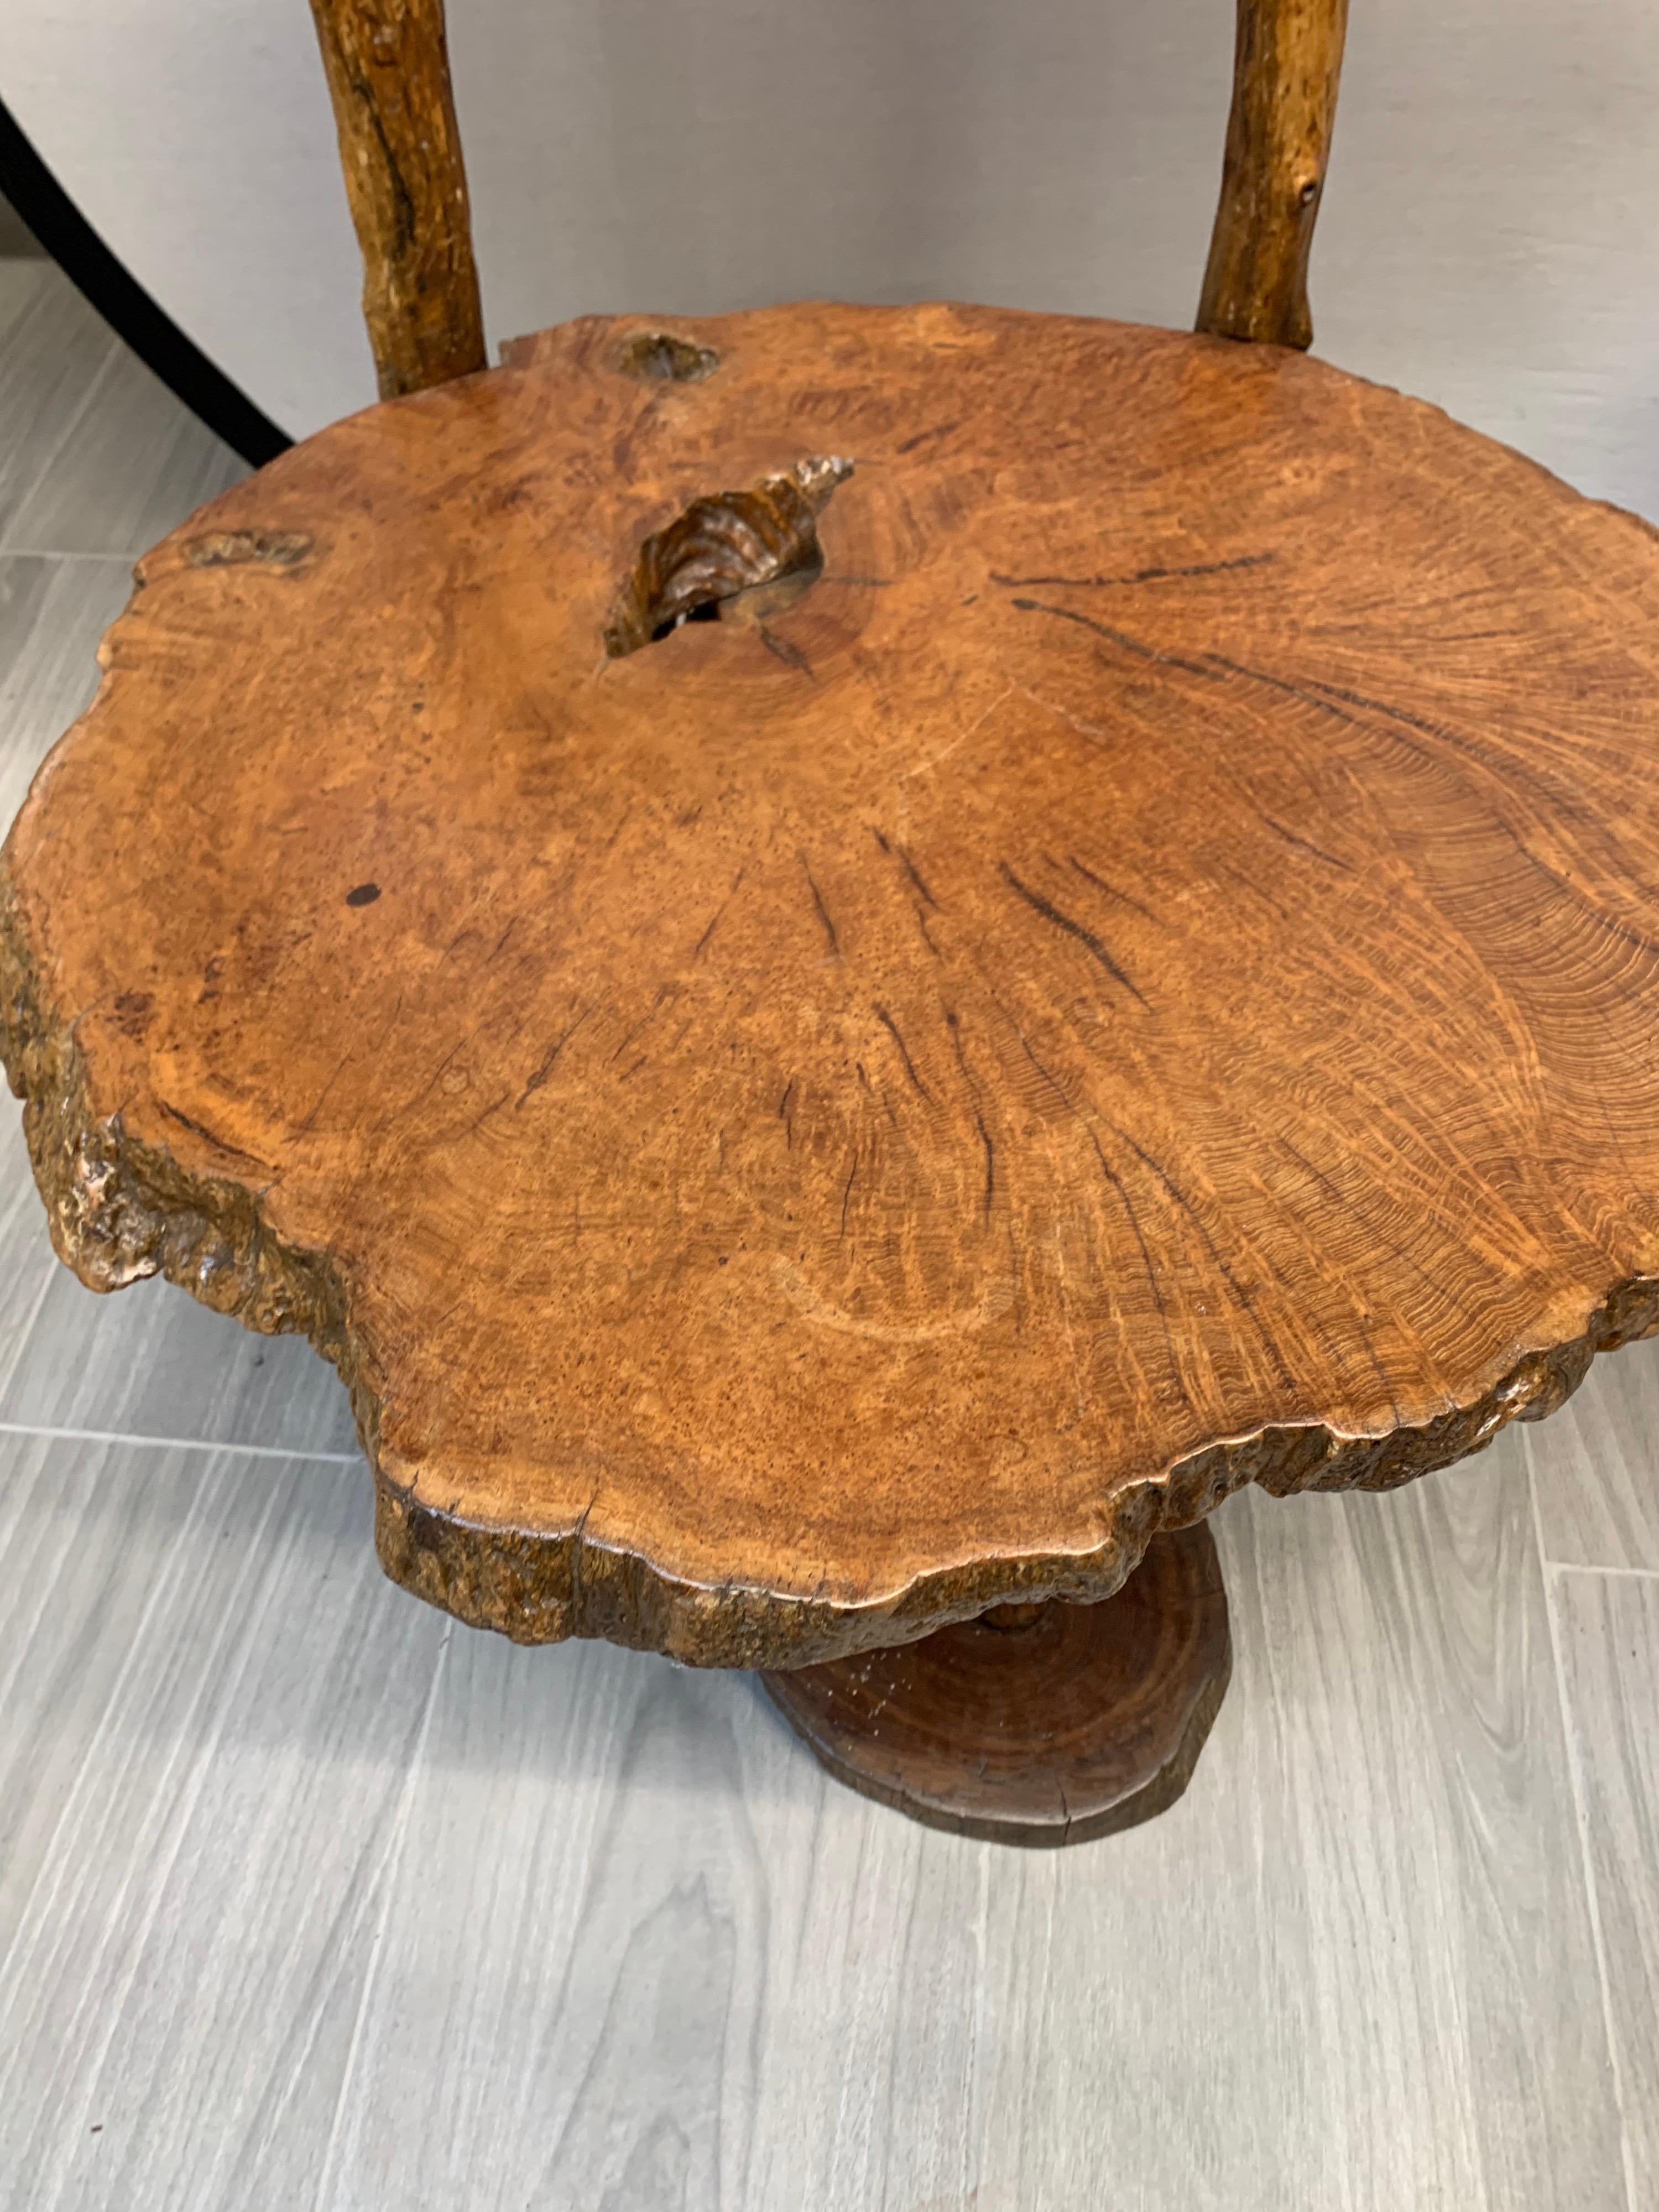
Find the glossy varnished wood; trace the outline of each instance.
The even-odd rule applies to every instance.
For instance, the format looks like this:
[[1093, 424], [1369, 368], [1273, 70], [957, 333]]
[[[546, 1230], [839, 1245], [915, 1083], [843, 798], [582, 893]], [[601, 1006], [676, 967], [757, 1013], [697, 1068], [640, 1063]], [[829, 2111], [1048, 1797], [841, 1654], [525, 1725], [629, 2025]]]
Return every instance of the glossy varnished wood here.
[[1232, 1662], [1224, 1593], [1212, 1538], [1203, 1524], [1155, 1537], [1144, 1559], [1115, 1596], [1091, 1607], [1048, 1602], [1003, 1607], [914, 1643], [763, 1678], [774, 1701], [830, 1772], [856, 1790], [932, 1826], [991, 1841], [1040, 1847], [1079, 1844], [1116, 1833], [1167, 1808], [1185, 1789], [1224, 1695]]
[[[0, 1131], [0, 1423], [236, 1442], [266, 1449], [356, 1455], [349, 1408], [335, 1377], [301, 1341], [250, 1337], [159, 1283], [118, 1299], [91, 1299], [52, 1257], [19, 1121], [9, 1119]], [[0, 544], [0, 817], [11, 817], [56, 736], [95, 690], [97, 641], [130, 594], [126, 563], [119, 559], [7, 555]], [[118, 541], [135, 514], [158, 509], [168, 522], [187, 509], [205, 474], [223, 481], [241, 472], [233, 459], [168, 397], [169, 414], [156, 421], [149, 373], [132, 362], [133, 376], [111, 374], [100, 389], [85, 447], [72, 443], [39, 477], [31, 507], [46, 541]], [[107, 335], [87, 327], [42, 376], [64, 382], [107, 351]], [[0, 354], [0, 411], [3, 411], [7, 364]]]
[[[233, 491], [148, 558], [100, 700], [40, 780], [7, 847], [6, 1048], [62, 1253], [102, 1287], [159, 1271], [263, 1328], [305, 1329], [343, 1368], [380, 1479], [381, 1558], [422, 1595], [524, 1639], [599, 1633], [719, 1664], [798, 1664], [901, 1641], [1004, 1600], [1109, 1595], [1153, 1534], [1254, 1478], [1273, 1489], [1399, 1482], [1559, 1403], [1593, 1353], [1651, 1325], [1659, 1259], [1655, 879], [1659, 552], [1650, 532], [1423, 407], [1285, 352], [1114, 325], [939, 307], [773, 310], [677, 331], [708, 373], [659, 373], [649, 323], [576, 324], [520, 347], [511, 368], [355, 417]], [[697, 542], [726, 613], [608, 656], [647, 546], [702, 501], [850, 460], [799, 543], [714, 529]]]
[[[1569, 1557], [1624, 1559], [1625, 1508], [1654, 1510], [1659, 1342], [1598, 1364], [1567, 1413], [1395, 1498], [1237, 1499], [1215, 1519], [1237, 1638], [1237, 1675], [1190, 1790], [1166, 1818], [1085, 1851], [1024, 1854], [929, 1832], [830, 1783], [754, 1687], [595, 1645], [521, 1650], [411, 1607], [369, 1569], [366, 1480], [258, 1456], [0, 1437], [0, 2200], [5, 2212], [152, 2212], [325, 2203], [331, 2212], [550, 2203], [726, 2212], [976, 2206], [1000, 2212], [1094, 2212], [1105, 2174], [1124, 2212], [1181, 2208], [1626, 2211], [1646, 2203], [1658, 2081], [1640, 1948], [1657, 1741], [1635, 1578], [1598, 1621], [1597, 1577], [1554, 1577], [1593, 1856], [1628, 1888], [1600, 1890], [1623, 2103], [1608, 2056], [1527, 1482], [1583, 1513]], [[18, 1131], [0, 1153], [0, 1360], [12, 1362], [4, 1421], [84, 1411], [106, 1427], [270, 1443], [298, 1436], [333, 1379], [307, 1358], [285, 1369], [286, 1404], [243, 1396], [240, 1365], [305, 1350], [249, 1338], [162, 1283], [97, 1300], [65, 1273], [14, 1330], [6, 1286], [50, 1257]], [[116, 563], [0, 561], [0, 766], [8, 793], [82, 696]], [[89, 530], [121, 528], [131, 477], [88, 479], [71, 441], [40, 485]], [[187, 507], [177, 426], [137, 418], [132, 438], [95, 441]], [[27, 398], [0, 359], [0, 409]], [[40, 356], [48, 384], [81, 364]]]
[[[54, 739], [95, 691], [97, 641], [130, 595], [129, 562], [155, 535], [247, 471], [110, 333], [58, 270], [45, 264], [0, 264], [0, 819], [10, 820]], [[273, 1449], [352, 1454], [356, 1443], [343, 1393], [301, 1342], [249, 1339], [156, 1284], [119, 1301], [89, 1299], [52, 1259], [18, 1124], [0, 1129], [0, 1425], [218, 1439]]]

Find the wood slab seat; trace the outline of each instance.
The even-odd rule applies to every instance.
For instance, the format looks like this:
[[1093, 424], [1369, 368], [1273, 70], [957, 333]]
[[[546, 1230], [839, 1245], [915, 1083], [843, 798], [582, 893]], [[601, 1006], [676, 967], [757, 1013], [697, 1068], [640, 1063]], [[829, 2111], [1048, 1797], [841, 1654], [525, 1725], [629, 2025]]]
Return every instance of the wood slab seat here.
[[378, 1487], [380, 1554], [392, 1577], [462, 1618], [529, 1641], [598, 1634], [705, 1665], [791, 1668], [897, 1644], [1009, 1601], [1107, 1597], [1148, 1547], [1251, 1480], [1273, 1491], [1398, 1484], [1558, 1405], [1596, 1352], [1659, 1325], [1659, 549], [1653, 532], [1424, 405], [1277, 347], [978, 307], [804, 305], [701, 321], [582, 320], [515, 344], [506, 366], [386, 404], [319, 434], [203, 511], [144, 559], [95, 703], [42, 771], [3, 851], [3, 1048], [61, 1255], [96, 1289], [159, 1272], [258, 1329], [303, 1329], [348, 1379]]

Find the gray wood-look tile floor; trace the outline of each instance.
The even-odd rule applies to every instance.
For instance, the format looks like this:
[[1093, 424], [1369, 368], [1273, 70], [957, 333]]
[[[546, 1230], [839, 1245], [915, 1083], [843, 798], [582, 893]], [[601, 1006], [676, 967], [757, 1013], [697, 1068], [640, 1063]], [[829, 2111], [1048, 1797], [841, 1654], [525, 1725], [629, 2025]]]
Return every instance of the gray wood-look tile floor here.
[[[1235, 1500], [1218, 1516], [1237, 1646], [1234, 1684], [1189, 1793], [1170, 1814], [1125, 1837], [1060, 1854], [1022, 1854], [927, 1832], [827, 1782], [744, 1676], [700, 1675], [603, 1646], [526, 1651], [453, 1626], [381, 1581], [372, 1554], [367, 1480], [337, 1380], [301, 1344], [254, 1339], [156, 1284], [100, 1302], [55, 1265], [11, 1107], [0, 1139], [0, 2207], [471, 2212], [1644, 2212], [1659, 2191], [1659, 1343], [1607, 1360], [1553, 1425], [1506, 1435], [1485, 1457], [1389, 1498]], [[94, 686], [96, 639], [125, 599], [126, 560], [240, 470], [106, 333], [54, 270], [0, 263], [0, 817]]]

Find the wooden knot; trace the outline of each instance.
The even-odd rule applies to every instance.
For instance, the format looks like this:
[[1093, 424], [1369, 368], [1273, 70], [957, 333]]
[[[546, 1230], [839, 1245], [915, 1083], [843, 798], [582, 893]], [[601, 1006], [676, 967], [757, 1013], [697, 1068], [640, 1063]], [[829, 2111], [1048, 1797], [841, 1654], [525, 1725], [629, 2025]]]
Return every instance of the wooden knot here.
[[823, 566], [816, 519], [836, 486], [852, 473], [854, 464], [844, 458], [819, 456], [803, 459], [787, 471], [767, 477], [750, 489], [723, 492], [695, 500], [672, 524], [645, 539], [604, 635], [607, 655], [617, 659], [666, 637], [687, 620], [716, 619], [720, 604], [756, 587], [793, 577], [811, 582]]
[[647, 380], [679, 382], [701, 381], [720, 365], [717, 351], [668, 332], [656, 331], [640, 334], [625, 347], [619, 363], [624, 373]]

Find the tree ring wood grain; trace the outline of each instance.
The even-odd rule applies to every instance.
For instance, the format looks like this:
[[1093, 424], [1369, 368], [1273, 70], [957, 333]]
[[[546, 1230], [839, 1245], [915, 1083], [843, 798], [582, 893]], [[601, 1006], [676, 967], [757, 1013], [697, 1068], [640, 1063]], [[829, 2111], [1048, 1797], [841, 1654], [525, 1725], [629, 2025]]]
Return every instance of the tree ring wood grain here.
[[1047, 1848], [1073, 1844], [1114, 1834], [1164, 1811], [1186, 1789], [1231, 1674], [1231, 1649], [1224, 1590], [1212, 1536], [1202, 1524], [1154, 1537], [1142, 1562], [1115, 1595], [1097, 1604], [1011, 1607], [899, 1646], [761, 1678], [770, 1698], [830, 1773], [861, 1793], [934, 1827], [988, 1841]]
[[[258, 1328], [304, 1330], [342, 1369], [376, 1477], [380, 1558], [419, 1595], [526, 1641], [599, 1634], [708, 1664], [792, 1666], [905, 1641], [1002, 1602], [1109, 1596], [1159, 1529], [1190, 1522], [1246, 1480], [1276, 1491], [1402, 1482], [1559, 1405], [1594, 1355], [1659, 1325], [1659, 540], [1434, 410], [1297, 354], [1110, 324], [935, 304], [901, 310], [808, 305], [675, 325], [720, 371], [683, 382], [624, 365], [655, 320], [586, 320], [518, 343], [501, 368], [369, 410], [287, 453], [146, 556], [93, 708], [46, 764], [0, 857], [0, 1022], [58, 1250], [95, 1288], [159, 1273]], [[701, 497], [836, 453], [856, 464], [817, 521], [822, 567], [809, 591], [609, 659], [604, 630], [639, 547]]]

